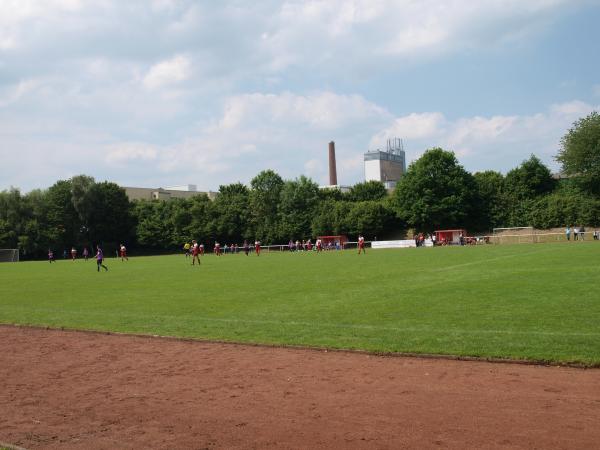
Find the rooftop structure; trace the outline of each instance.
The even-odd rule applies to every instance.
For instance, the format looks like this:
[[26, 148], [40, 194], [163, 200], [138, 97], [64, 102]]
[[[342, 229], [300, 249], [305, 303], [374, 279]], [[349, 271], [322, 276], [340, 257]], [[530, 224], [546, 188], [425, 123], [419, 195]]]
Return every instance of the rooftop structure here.
[[368, 152], [364, 154], [365, 181], [371, 181], [373, 180], [383, 182], [387, 189], [392, 189], [404, 174], [406, 171], [406, 158], [402, 139], [397, 138], [388, 139], [386, 149], [384, 150], [379, 149]]

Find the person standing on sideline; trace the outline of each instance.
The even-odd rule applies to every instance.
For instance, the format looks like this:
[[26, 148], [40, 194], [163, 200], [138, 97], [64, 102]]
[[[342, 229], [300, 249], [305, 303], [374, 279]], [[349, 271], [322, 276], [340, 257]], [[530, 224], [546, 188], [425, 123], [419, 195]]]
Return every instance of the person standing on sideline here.
[[260, 256], [261, 244], [259, 240], [256, 240], [255, 243], [255, 252], [257, 256]]
[[96, 257], [97, 263], [97, 271], [100, 272], [100, 267], [104, 268], [106, 272], [109, 269], [103, 263], [103, 252], [100, 246], [98, 244], [97, 249]]
[[249, 245], [247, 241], [248, 240], [244, 240], [243, 248], [244, 248], [245, 255], [248, 256], [249, 254]]
[[580, 241], [581, 240], [585, 240], [585, 227], [582, 225], [579, 230]]
[[366, 254], [365, 245], [365, 241], [363, 236], [361, 235], [359, 235], [358, 240], [358, 252], [359, 256], [361, 253], [361, 251], [365, 254]]
[[571, 230], [570, 226], [567, 225], [565, 232], [567, 241], [570, 241], [571, 231]]
[[120, 245], [120, 256], [122, 261], [127, 260], [128, 262], [128, 259], [125, 245], [122, 242]]
[[579, 228], [578, 226], [574, 226], [573, 229], [573, 233], [574, 241], [576, 241], [578, 240], [579, 232]]

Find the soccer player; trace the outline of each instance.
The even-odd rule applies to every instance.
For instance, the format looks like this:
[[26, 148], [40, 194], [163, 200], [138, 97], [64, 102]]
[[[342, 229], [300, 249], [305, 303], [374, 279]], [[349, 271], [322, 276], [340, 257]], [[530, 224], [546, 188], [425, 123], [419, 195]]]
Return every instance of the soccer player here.
[[316, 240], [316, 242], [315, 247], [316, 245], [316, 250], [318, 253], [322, 251], [322, 242], [320, 238]]
[[221, 256], [221, 252], [220, 243], [216, 242], [215, 241], [214, 248], [214, 252], [216, 256]]
[[87, 248], [88, 247], [84, 247], [82, 254], [85, 260], [86, 261], [87, 261], [89, 256], [89, 252]]
[[202, 257], [204, 254], [204, 246], [203, 244], [199, 244], [199, 252]]
[[76, 247], [72, 247], [72, 248], [70, 252], [72, 261], [75, 261], [77, 252], [78, 251], [74, 248]]
[[243, 245], [245, 254], [247, 257], [249, 253], [249, 245], [247, 241], [248, 240], [245, 240]]
[[200, 265], [200, 260], [199, 256], [200, 250], [198, 243], [194, 240], [192, 240], [191, 252], [192, 256], [192, 261], [191, 265], [195, 265], [195, 261], [197, 260], [198, 261], [198, 265]]
[[361, 235], [359, 235], [358, 240], [358, 252], [359, 256], [361, 253], [361, 251], [365, 254], [366, 254], [365, 245], [365, 241], [363, 236]]
[[52, 250], [50, 248], [48, 251], [48, 257], [49, 263], [55, 262], [54, 254]]
[[127, 260], [128, 262], [128, 259], [126, 251], [126, 247], [121, 242], [120, 247], [120, 256], [122, 261]]
[[183, 247], [183, 249], [185, 253], [186, 258], [190, 256], [190, 250], [191, 246], [189, 242], [186, 242]]
[[260, 256], [261, 246], [261, 244], [259, 240], [256, 240], [255, 243], [255, 252], [257, 256]]
[[100, 267], [104, 268], [106, 272], [109, 269], [103, 263], [103, 252], [100, 246], [98, 244], [97, 249], [96, 257], [97, 263], [97, 271], [100, 272]]

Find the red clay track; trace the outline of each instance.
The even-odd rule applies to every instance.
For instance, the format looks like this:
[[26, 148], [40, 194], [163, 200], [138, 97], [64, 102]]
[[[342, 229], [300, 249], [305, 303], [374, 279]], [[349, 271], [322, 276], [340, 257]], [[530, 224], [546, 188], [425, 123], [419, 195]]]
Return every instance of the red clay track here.
[[95, 449], [152, 448], [511, 448], [598, 448], [600, 441], [600, 370], [395, 357], [379, 357], [362, 354], [245, 346], [0, 326], [0, 441], [27, 448]]

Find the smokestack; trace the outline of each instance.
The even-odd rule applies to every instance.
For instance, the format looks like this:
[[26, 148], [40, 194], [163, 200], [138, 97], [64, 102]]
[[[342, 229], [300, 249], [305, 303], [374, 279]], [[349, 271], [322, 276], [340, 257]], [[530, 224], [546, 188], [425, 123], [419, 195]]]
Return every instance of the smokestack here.
[[329, 177], [330, 185], [337, 185], [337, 172], [336, 168], [335, 149], [335, 144], [332, 140], [329, 144]]

